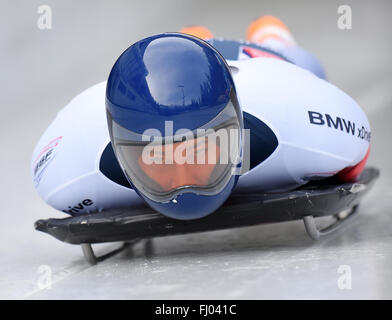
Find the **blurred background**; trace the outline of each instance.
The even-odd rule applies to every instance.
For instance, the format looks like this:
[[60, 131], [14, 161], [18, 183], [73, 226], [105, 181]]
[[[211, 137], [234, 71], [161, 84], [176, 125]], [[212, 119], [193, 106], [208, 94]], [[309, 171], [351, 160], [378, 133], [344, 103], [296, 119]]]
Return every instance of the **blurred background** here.
[[[392, 45], [392, 1], [260, 1], [207, 1], [173, 0], [157, 1], [70, 1], [2, 0], [0, 4], [1, 123], [0, 128], [1, 157], [0, 272], [0, 298], [27, 299], [100, 299], [105, 298], [128, 299], [270, 299], [334, 298], [339, 299], [392, 298], [392, 187], [391, 137], [392, 101], [392, 64], [390, 60]], [[372, 148], [368, 164], [381, 169], [381, 177], [361, 205], [359, 218], [349, 226], [328, 238], [316, 243], [308, 239], [301, 221], [214, 232], [153, 239], [153, 253], [146, 254], [142, 244], [131, 251], [124, 252], [92, 268], [84, 261], [80, 247], [62, 243], [32, 228], [38, 218], [63, 217], [62, 213], [47, 206], [34, 190], [30, 175], [31, 155], [36, 142], [61, 108], [83, 90], [106, 79], [115, 60], [133, 42], [153, 34], [176, 30], [191, 24], [200, 24], [209, 28], [216, 36], [231, 39], [244, 39], [248, 23], [264, 14], [276, 15], [285, 22], [300, 45], [315, 54], [323, 63], [330, 81], [354, 98], [367, 113], [372, 127]], [[339, 5], [350, 5], [352, 12], [352, 29], [342, 30], [337, 27]], [[49, 5], [52, 11], [52, 30], [40, 30], [37, 25], [40, 15], [37, 11], [40, 5]], [[339, 268], [348, 265], [352, 273], [352, 289], [339, 290]], [[51, 278], [51, 287], [42, 288], [42, 278], [49, 271]]]

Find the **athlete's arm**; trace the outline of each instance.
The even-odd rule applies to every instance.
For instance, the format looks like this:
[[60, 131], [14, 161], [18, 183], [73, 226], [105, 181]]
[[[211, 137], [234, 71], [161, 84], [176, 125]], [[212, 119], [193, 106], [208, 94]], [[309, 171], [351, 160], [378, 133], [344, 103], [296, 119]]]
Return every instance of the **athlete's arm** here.
[[77, 96], [66, 106], [60, 111], [40, 139], [34, 151], [31, 166], [33, 182], [39, 194], [45, 202], [56, 209], [72, 215], [77, 215], [119, 207], [123, 207], [139, 199], [122, 174], [111, 148], [107, 125], [105, 106], [105, 97], [106, 81], [88, 89]]

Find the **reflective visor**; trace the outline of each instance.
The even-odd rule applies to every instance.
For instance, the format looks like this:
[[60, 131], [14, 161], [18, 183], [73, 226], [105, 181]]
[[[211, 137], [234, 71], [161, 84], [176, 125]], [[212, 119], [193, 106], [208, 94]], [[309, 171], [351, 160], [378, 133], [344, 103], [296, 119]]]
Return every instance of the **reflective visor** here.
[[213, 119], [202, 127], [195, 130], [180, 129], [173, 133], [171, 121], [165, 121], [165, 132], [160, 132], [152, 128], [145, 131], [142, 135], [122, 127], [112, 120], [108, 113], [109, 128], [114, 149], [118, 160], [128, 179], [141, 193], [153, 201], [164, 202], [172, 200], [179, 194], [185, 192], [192, 192], [205, 195], [213, 195], [218, 193], [225, 187], [241, 161], [241, 114], [235, 94], [233, 89], [230, 94], [231, 98], [225, 108]]

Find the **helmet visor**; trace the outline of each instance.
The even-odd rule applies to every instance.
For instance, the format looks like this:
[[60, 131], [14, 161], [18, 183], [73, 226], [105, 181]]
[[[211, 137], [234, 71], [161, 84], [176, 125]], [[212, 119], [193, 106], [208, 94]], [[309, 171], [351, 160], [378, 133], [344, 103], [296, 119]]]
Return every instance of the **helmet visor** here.
[[179, 129], [172, 135], [172, 125], [169, 120], [165, 122], [165, 133], [161, 133], [154, 129], [148, 129], [142, 135], [122, 127], [112, 120], [108, 113], [109, 128], [114, 149], [118, 160], [126, 176], [138, 191], [153, 201], [163, 202], [172, 200], [179, 194], [185, 192], [192, 192], [205, 195], [211, 195], [219, 193], [225, 186], [235, 172], [241, 161], [241, 116], [234, 90], [232, 90], [230, 96], [231, 98], [224, 109], [212, 120], [196, 130]]

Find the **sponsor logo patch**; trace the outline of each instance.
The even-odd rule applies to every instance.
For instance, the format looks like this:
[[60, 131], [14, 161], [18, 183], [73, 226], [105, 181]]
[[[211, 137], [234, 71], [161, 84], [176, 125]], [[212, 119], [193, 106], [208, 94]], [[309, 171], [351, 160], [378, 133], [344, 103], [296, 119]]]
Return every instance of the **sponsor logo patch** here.
[[33, 181], [36, 188], [39, 184], [46, 169], [50, 163], [55, 157], [55, 154], [56, 148], [59, 144], [62, 138], [62, 136], [60, 136], [50, 141], [41, 151], [36, 158], [34, 162], [33, 169]]
[[61, 211], [68, 213], [72, 215], [78, 215], [78, 214], [83, 212], [86, 208], [94, 204], [94, 202], [90, 199], [85, 199], [73, 206], [68, 206], [68, 208]]
[[323, 126], [327, 126], [330, 128], [344, 132], [350, 135], [355, 136], [360, 139], [370, 142], [371, 136], [370, 129], [365, 128], [363, 125], [359, 126], [353, 121], [348, 120], [341, 117], [333, 116], [329, 114], [322, 114], [318, 112], [314, 111], [308, 111], [309, 120], [311, 124]]

